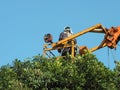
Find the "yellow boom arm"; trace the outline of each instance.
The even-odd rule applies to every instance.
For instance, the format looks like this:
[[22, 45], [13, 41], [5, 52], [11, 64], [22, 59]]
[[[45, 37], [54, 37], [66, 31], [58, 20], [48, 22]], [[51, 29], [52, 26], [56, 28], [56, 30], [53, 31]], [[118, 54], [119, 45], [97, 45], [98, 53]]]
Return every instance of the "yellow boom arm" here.
[[[89, 32], [101, 32], [105, 31], [106, 33], [105, 28], [102, 28], [104, 27], [100, 24], [98, 24], [89, 28], [79, 32], [69, 37], [55, 43], [51, 44], [53, 48], [58, 46], [63, 43], [70, 40], [74, 39], [79, 36]], [[99, 31], [100, 30], [94, 30], [97, 29], [103, 29]]]
[[[46, 51], [57, 50], [61, 48], [71, 47], [72, 48], [71, 51], [72, 57], [74, 57], [74, 50], [75, 44], [73, 40], [79, 36], [89, 32], [102, 33], [106, 34], [105, 35], [105, 37], [101, 44], [98, 46], [88, 50], [90, 52], [92, 52], [99, 49], [104, 47], [107, 46], [110, 48], [116, 48], [116, 45], [119, 40], [120, 36], [120, 27], [115, 28], [115, 26], [113, 29], [113, 27], [110, 29], [109, 30], [105, 28], [100, 24], [97, 24], [93, 26], [77, 33], [70, 36], [69, 37], [54, 43], [48, 44], [44, 44], [44, 55], [46, 55]], [[68, 41], [71, 41], [71, 44], [68, 44]], [[51, 46], [51, 48], [48, 48], [48, 46]], [[82, 52], [82, 49], [81, 50]]]

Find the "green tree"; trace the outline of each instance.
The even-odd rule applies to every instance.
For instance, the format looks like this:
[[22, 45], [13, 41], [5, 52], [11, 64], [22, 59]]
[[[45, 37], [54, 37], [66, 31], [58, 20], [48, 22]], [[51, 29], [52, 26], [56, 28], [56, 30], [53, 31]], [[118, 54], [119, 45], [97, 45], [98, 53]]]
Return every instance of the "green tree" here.
[[96, 57], [93, 55], [89, 53], [88, 53], [85, 55], [81, 56], [79, 55], [74, 58], [72, 58], [69, 55], [63, 58], [61, 56], [59, 59], [55, 57], [51, 58], [46, 58], [42, 56], [38, 55], [33, 57], [34, 58], [27, 58], [25, 61], [21, 62], [20, 60], [16, 59], [10, 67], [10, 65], [2, 66], [0, 69], [0, 90], [45, 90], [49, 89], [54, 90], [119, 90], [119, 86], [120, 81], [119, 74], [119, 65], [117, 65], [114, 71], [111, 70], [105, 66], [104, 65], [102, 62], [98, 61]]
[[116, 66], [114, 70], [115, 74], [115, 82], [118, 89], [119, 90], [120, 90], [120, 62], [119, 61], [115, 61]]

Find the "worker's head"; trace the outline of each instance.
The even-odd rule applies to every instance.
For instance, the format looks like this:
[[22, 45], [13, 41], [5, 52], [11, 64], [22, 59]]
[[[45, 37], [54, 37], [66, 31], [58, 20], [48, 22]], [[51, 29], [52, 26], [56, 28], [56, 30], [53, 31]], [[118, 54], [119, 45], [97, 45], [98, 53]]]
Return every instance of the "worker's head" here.
[[68, 26], [64, 28], [64, 32], [68, 32], [72, 34], [73, 33], [70, 27], [69, 28]]
[[70, 32], [70, 26], [69, 28], [68, 26], [64, 28], [64, 32]]

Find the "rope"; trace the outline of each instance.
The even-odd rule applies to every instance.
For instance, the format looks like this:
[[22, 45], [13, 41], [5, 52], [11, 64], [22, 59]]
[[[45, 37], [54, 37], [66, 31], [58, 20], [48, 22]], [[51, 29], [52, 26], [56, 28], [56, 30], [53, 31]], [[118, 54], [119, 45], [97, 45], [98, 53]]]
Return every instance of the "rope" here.
[[110, 67], [110, 60], [109, 51], [109, 47], [108, 49], [108, 67]]
[[112, 56], [115, 62], [116, 60], [116, 49], [113, 50], [115, 50], [114, 54], [112, 50], [111, 51]]
[[117, 45], [120, 47], [120, 44]]
[[51, 51], [49, 51], [51, 55], [52, 54], [55, 58], [55, 53], [54, 55]]
[[46, 55], [50, 58], [51, 57], [47, 52]]

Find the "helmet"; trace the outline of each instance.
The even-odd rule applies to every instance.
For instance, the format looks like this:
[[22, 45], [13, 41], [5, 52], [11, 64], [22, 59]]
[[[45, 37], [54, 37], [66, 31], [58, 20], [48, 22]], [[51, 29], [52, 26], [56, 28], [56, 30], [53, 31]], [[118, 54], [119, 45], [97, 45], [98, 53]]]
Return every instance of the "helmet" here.
[[64, 28], [64, 31], [67, 32], [67, 31], [70, 32], [70, 26], [69, 28], [68, 26]]
[[65, 27], [65, 29], [69, 29], [70, 31], [70, 27], [66, 26], [68, 27]]
[[72, 34], [73, 34], [73, 33], [70, 27], [68, 26], [64, 28], [64, 32], [68, 32]]

